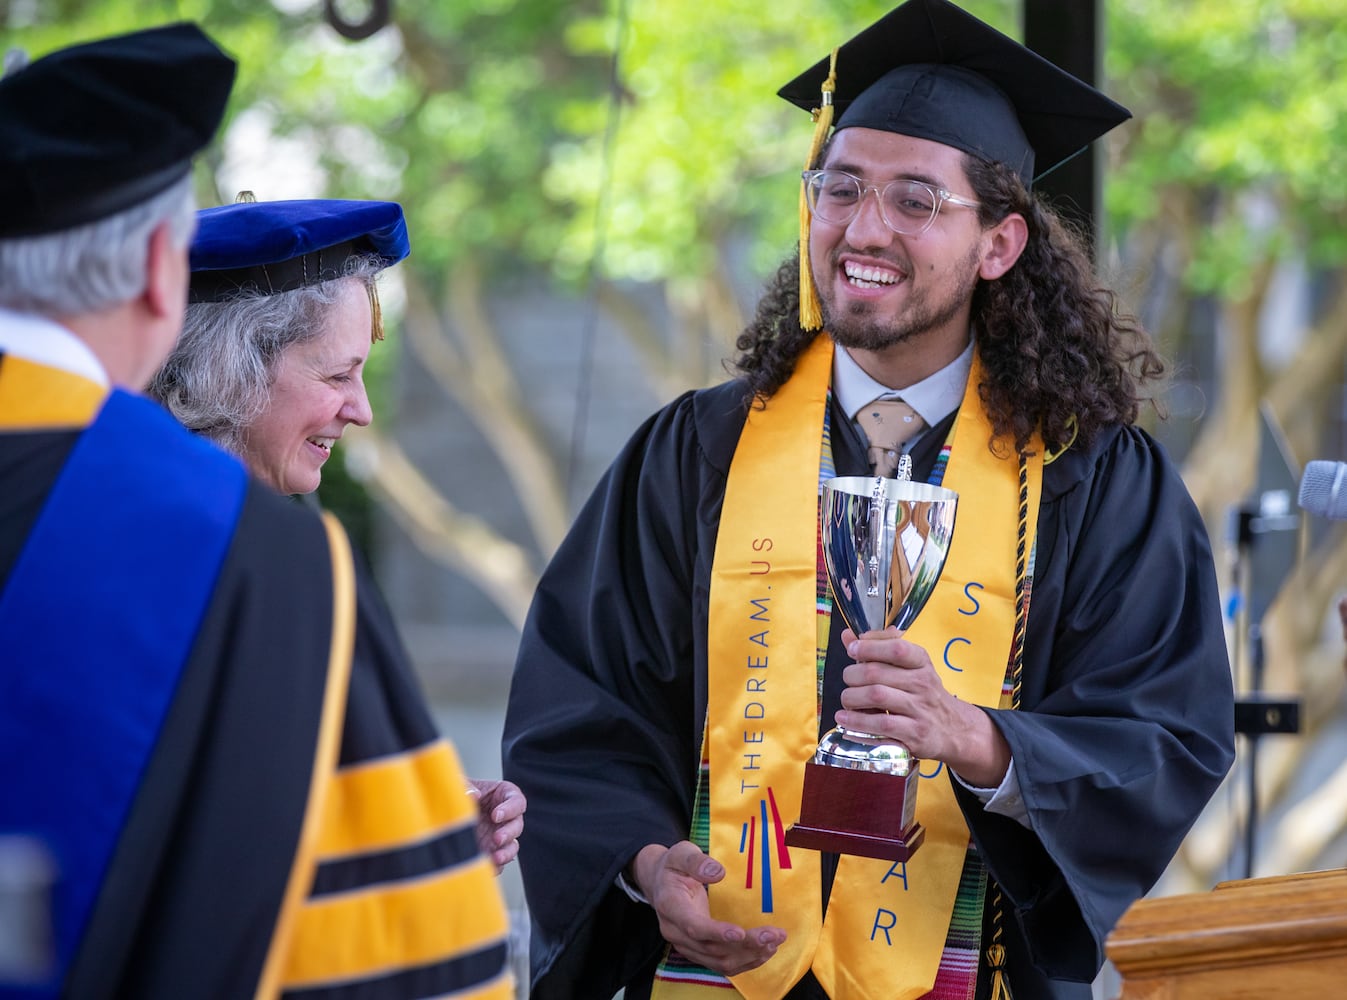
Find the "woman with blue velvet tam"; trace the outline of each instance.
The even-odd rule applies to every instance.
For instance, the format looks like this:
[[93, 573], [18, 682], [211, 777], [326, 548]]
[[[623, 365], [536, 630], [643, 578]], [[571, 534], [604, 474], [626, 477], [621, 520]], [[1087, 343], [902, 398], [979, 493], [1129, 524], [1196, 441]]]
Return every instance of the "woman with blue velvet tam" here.
[[377, 273], [407, 257], [409, 244], [401, 206], [390, 202], [302, 200], [242, 203], [201, 210], [191, 251], [192, 285], [183, 336], [149, 389], [183, 424], [243, 458], [253, 473], [283, 494], [308, 494], [318, 488], [323, 466], [347, 425], [368, 425], [372, 416], [363, 381], [364, 368], [372, 343], [384, 337], [375, 286]]
[[[282, 494], [308, 494], [319, 488], [323, 466], [348, 425], [367, 426], [373, 418], [364, 383], [364, 369], [372, 344], [384, 337], [376, 287], [377, 274], [409, 255], [409, 242], [401, 205], [391, 202], [319, 199], [266, 202], [248, 201], [198, 211], [198, 229], [191, 248], [191, 290], [182, 338], [147, 390], [183, 424], [240, 457], [254, 475]], [[526, 803], [522, 792], [510, 781], [472, 780], [483, 815], [477, 839], [500, 868], [516, 857]]]

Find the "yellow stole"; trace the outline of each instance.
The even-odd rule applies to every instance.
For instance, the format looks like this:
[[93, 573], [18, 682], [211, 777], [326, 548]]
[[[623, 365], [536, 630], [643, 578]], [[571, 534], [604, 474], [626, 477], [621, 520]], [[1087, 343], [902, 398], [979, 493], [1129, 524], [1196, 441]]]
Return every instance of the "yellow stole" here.
[[[917, 819], [926, 829], [925, 841], [907, 864], [847, 856], [840, 861], [825, 922], [821, 917], [819, 854], [786, 848], [779, 837], [799, 817], [804, 763], [812, 757], [818, 741], [816, 639], [828, 620], [816, 607], [819, 449], [832, 362], [832, 340], [824, 333], [803, 354], [792, 377], [765, 405], [750, 412], [731, 464], [713, 565], [710, 597], [708, 731], [711, 854], [727, 868], [726, 878], [709, 890], [712, 915], [751, 928], [767, 924], [784, 927], [789, 938], [764, 966], [732, 979], [741, 995], [757, 1000], [781, 997], [811, 968], [830, 997], [906, 1000], [929, 993], [937, 973], [970, 836], [942, 763], [923, 761], [917, 800]], [[944, 486], [960, 493], [955, 535], [940, 583], [907, 637], [928, 650], [947, 689], [961, 699], [984, 706], [997, 706], [1010, 652], [1015, 620], [1015, 560], [1020, 500], [1018, 456], [998, 457], [990, 452], [991, 428], [978, 397], [982, 368], [976, 356], [957, 420]], [[1030, 446], [1026, 552], [1032, 550], [1041, 481], [1043, 444], [1036, 437]], [[679, 987], [659, 995], [677, 997], [698, 987]]]

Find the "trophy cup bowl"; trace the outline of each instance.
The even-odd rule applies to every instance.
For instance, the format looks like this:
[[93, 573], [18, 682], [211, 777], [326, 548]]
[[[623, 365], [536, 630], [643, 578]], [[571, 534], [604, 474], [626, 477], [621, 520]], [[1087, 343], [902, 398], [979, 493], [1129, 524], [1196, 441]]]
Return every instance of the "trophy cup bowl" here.
[[[820, 510], [823, 555], [834, 604], [856, 636], [893, 626], [907, 630], [931, 596], [943, 568], [953, 534], [958, 495], [954, 491], [910, 480], [869, 477], [838, 477], [825, 482]], [[824, 735], [806, 769], [800, 820], [786, 832], [787, 845], [905, 862], [924, 838], [924, 829], [914, 820], [919, 761], [900, 742], [838, 726]]]

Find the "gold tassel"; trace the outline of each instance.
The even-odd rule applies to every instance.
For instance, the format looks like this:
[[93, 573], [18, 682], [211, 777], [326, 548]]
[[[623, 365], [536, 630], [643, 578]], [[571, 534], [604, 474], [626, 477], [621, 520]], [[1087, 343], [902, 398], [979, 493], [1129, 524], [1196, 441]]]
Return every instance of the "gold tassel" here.
[[384, 330], [380, 305], [376, 287], [372, 276], [367, 283], [367, 292], [371, 308], [371, 342], [375, 343], [384, 339]]
[[1005, 947], [999, 944], [992, 944], [987, 951], [987, 956], [992, 973], [991, 992], [991, 1000], [1013, 1000], [1007, 976], [1005, 970]]
[[[802, 180], [799, 198], [800, 237], [799, 317], [801, 326], [805, 331], [821, 329], [822, 325], [821, 311], [813, 279], [809, 248], [811, 216], [809, 210], [804, 181]], [[813, 111], [815, 127], [804, 169], [812, 169], [831, 128], [834, 114], [833, 96], [836, 86], [836, 66], [838, 49], [831, 52], [829, 74], [821, 86], [821, 107]]]

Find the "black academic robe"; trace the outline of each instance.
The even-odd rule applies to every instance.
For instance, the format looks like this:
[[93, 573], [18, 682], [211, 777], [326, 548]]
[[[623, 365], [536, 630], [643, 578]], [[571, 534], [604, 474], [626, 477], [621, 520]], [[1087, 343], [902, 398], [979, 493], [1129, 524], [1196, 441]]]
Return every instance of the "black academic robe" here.
[[[975, 797], [955, 783], [974, 840], [1009, 901], [1005, 919], [1011, 984], [1020, 998], [1085, 998], [1103, 960], [1103, 939], [1126, 908], [1155, 883], [1233, 761], [1232, 686], [1209, 538], [1179, 475], [1158, 444], [1139, 429], [1117, 427], [1088, 448], [1072, 448], [1045, 469], [1020, 711], [988, 710], [1009, 743], [1032, 829], [985, 810]], [[531, 917], [534, 998], [608, 997], [626, 983], [629, 997], [644, 995], [662, 944], [652, 908], [629, 900], [615, 879], [642, 846], [687, 839], [706, 705], [708, 593], [726, 475], [744, 421], [743, 386], [734, 382], [684, 395], [642, 425], [606, 473], [544, 574], [524, 630], [509, 699], [503, 746], [505, 774], [530, 798], [529, 831], [521, 841], [520, 863]], [[864, 448], [850, 423], [834, 404], [831, 423], [837, 474], [867, 475]], [[832, 727], [847, 658], [840, 645], [841, 615], [834, 614], [820, 730]], [[949, 421], [928, 432], [916, 451], [916, 478], [928, 474]], [[791, 996], [822, 995], [809, 975]]]
[[[367, 573], [355, 572], [355, 636], [344, 708], [325, 718], [324, 695], [334, 660], [334, 560], [323, 524], [312, 510], [249, 480], [232, 538], [194, 641], [59, 995], [70, 998], [234, 998], [254, 995], [277, 927], [318, 768], [320, 730], [337, 727], [336, 780], [363, 764], [410, 758], [441, 743], [388, 611]], [[462, 923], [505, 916], [493, 869], [477, 847], [475, 809], [455, 829], [429, 829], [406, 837], [405, 843], [318, 864], [300, 898], [321, 901], [321, 893], [363, 890], [372, 898], [394, 892], [402, 880], [472, 872], [486, 872], [486, 893], [461, 896], [432, 919]], [[42, 428], [0, 434], [0, 593], [81, 431]], [[292, 994], [316, 1000], [426, 996], [496, 982], [508, 996], [507, 946], [503, 931], [468, 954], [445, 954]], [[447, 789], [421, 788], [429, 798], [467, 794], [461, 783]], [[164, 414], [162, 435], [188, 434]], [[144, 483], [145, 491], [173, 490], [174, 483]], [[136, 503], [136, 495], [108, 497], [109, 504]], [[386, 801], [405, 804], [407, 784]], [[321, 816], [316, 829], [333, 829]], [[153, 434], [139, 446], [156, 447]]]

